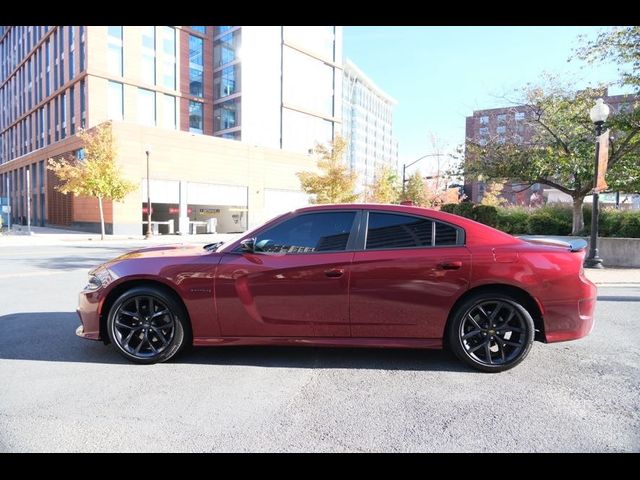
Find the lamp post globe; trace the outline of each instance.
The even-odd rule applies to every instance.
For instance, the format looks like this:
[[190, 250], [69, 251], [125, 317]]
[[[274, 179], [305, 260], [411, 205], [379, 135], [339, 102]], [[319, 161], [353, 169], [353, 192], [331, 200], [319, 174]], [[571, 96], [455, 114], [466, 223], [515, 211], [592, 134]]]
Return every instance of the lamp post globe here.
[[589, 115], [591, 120], [595, 126], [596, 139], [594, 176], [593, 185], [593, 196], [589, 253], [583, 265], [588, 268], [603, 268], [603, 260], [599, 256], [597, 244], [598, 238], [599, 195], [597, 187], [600, 142], [598, 138], [602, 133], [604, 125], [610, 112], [610, 108], [605, 104], [603, 98], [598, 98], [594, 107], [590, 108]]

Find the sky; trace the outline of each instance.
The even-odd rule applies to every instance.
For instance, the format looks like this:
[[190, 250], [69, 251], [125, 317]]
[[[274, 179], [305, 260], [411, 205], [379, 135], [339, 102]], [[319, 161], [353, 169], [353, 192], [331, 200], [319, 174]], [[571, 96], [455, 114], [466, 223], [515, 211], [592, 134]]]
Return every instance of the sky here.
[[[435, 152], [429, 137], [434, 133], [447, 152], [453, 152], [457, 145], [464, 143], [465, 117], [472, 115], [474, 110], [502, 107], [507, 104], [500, 96], [513, 95], [514, 90], [528, 83], [538, 81], [544, 72], [559, 74], [564, 79], [571, 79], [580, 88], [617, 79], [616, 65], [588, 65], [579, 60], [568, 62], [574, 48], [579, 46], [578, 35], [584, 34], [592, 39], [603, 27], [556, 26], [544, 27], [517, 26], [469, 27], [438, 26], [434, 27], [402, 26], [386, 27], [344, 26], [344, 56], [352, 60], [380, 88], [398, 101], [393, 114], [393, 128], [399, 143], [400, 164], [409, 163], [426, 154]], [[427, 158], [414, 166], [424, 172], [435, 171], [434, 158]], [[609, 94], [626, 93], [619, 89], [611, 88]]]

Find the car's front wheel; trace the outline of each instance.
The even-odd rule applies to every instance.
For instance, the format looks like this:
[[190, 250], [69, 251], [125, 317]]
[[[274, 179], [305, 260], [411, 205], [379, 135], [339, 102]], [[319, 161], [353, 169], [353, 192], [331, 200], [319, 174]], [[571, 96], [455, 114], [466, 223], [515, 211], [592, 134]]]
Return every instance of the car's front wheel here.
[[473, 368], [486, 372], [500, 372], [514, 367], [526, 357], [530, 350], [534, 337], [534, 324], [531, 315], [517, 300], [506, 295], [490, 293], [483, 293], [471, 296], [457, 307], [452, 316], [452, 323], [449, 329], [449, 344], [456, 356]]
[[181, 351], [190, 339], [188, 339], [189, 326], [184, 309], [176, 299], [162, 289], [155, 287], [135, 287], [121, 294], [112, 305], [109, 311], [107, 319], [107, 327], [109, 338], [119, 352], [126, 358], [134, 362], [148, 364], [167, 361]]

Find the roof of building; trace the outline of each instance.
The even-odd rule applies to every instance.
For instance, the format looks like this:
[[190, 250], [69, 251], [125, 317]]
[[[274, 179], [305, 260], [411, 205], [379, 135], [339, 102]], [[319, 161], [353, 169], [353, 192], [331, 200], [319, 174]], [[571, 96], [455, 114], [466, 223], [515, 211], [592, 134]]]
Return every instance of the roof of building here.
[[343, 63], [343, 68], [346, 74], [350, 73], [378, 95], [386, 101], [394, 105], [398, 104], [398, 101], [385, 92], [379, 87], [358, 67], [348, 58], [346, 58]]

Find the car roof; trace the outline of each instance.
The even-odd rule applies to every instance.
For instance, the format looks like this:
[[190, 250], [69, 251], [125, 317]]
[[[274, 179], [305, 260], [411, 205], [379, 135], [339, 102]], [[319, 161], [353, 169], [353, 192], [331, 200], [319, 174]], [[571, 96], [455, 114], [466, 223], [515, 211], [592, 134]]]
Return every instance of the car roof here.
[[447, 222], [465, 229], [467, 245], [488, 245], [521, 244], [523, 241], [506, 233], [468, 218], [445, 212], [433, 209], [415, 206], [391, 204], [367, 203], [351, 203], [349, 204], [326, 204], [303, 207], [291, 212], [293, 214], [310, 213], [315, 211], [342, 210], [374, 210], [392, 213], [411, 214], [422, 216], [427, 216], [436, 220]]

